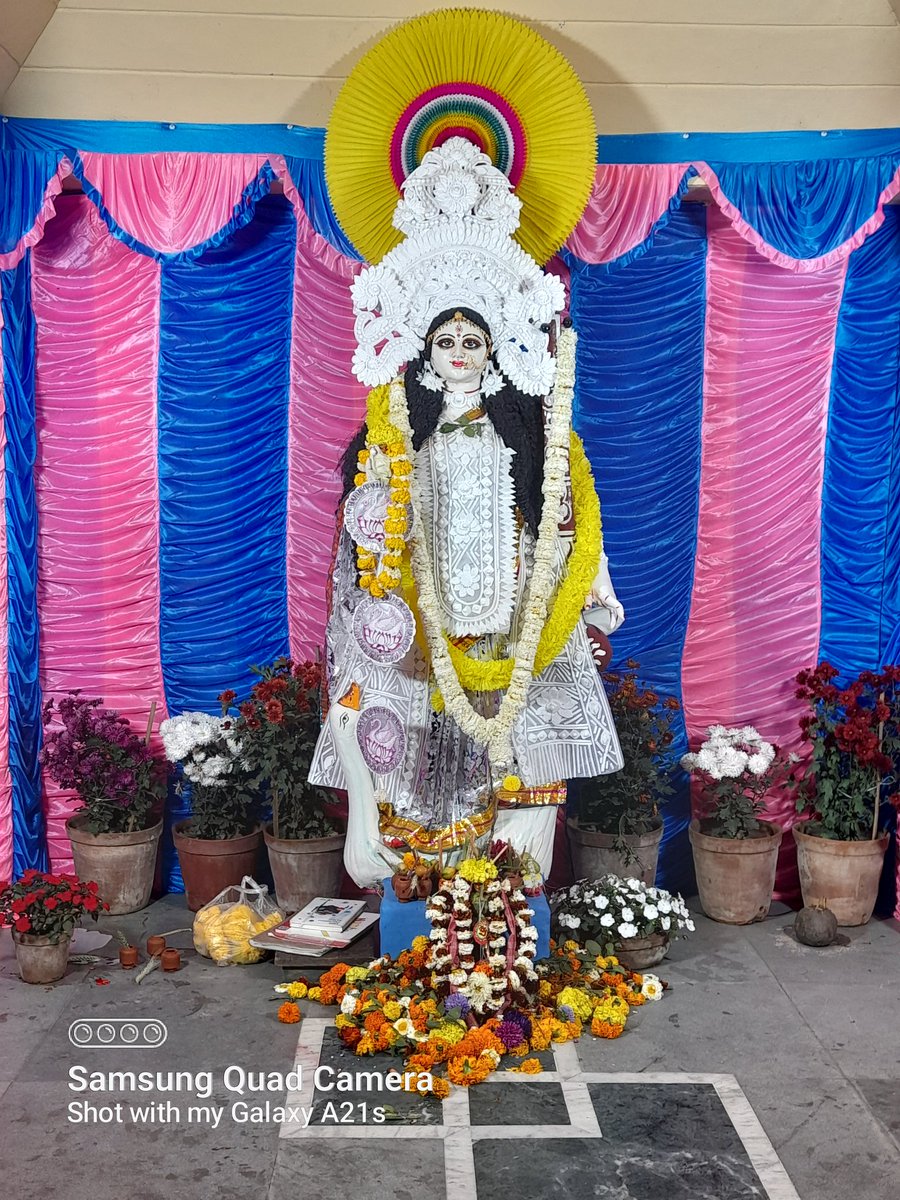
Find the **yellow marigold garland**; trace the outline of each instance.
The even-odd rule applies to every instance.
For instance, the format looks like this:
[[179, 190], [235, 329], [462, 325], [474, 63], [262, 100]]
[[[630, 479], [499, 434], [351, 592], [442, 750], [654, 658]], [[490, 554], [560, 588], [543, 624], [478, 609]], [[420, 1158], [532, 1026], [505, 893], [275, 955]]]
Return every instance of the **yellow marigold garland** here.
[[360, 452], [354, 483], [359, 486], [368, 481], [370, 476], [367, 470], [373, 447], [379, 447], [390, 460], [390, 494], [385, 525], [385, 552], [381, 556], [357, 546], [357, 566], [359, 574], [359, 586], [378, 599], [401, 584], [401, 568], [408, 524], [407, 505], [410, 499], [408, 476], [412, 468], [406, 456], [401, 434], [388, 419], [388, 387], [380, 387], [372, 390], [368, 396], [366, 448]]
[[[565, 576], [558, 588], [542, 633], [535, 660], [534, 675], [538, 675], [562, 652], [582, 614], [584, 603], [596, 576], [602, 551], [602, 528], [600, 506], [589, 461], [580, 438], [573, 430], [570, 435], [569, 465], [575, 526], [575, 534]], [[391, 504], [387, 526], [386, 550], [381, 571], [374, 575], [376, 556], [358, 548], [357, 562], [360, 572], [360, 586], [378, 597], [402, 584], [404, 597], [415, 615], [414, 588], [406, 547], [408, 487], [407, 477], [412, 468], [404, 454], [400, 432], [389, 418], [389, 384], [370, 390], [367, 405], [367, 447], [380, 446], [391, 459]], [[471, 692], [500, 691], [509, 687], [514, 661], [471, 659], [448, 638], [449, 654], [463, 687]], [[360, 454], [361, 473], [355, 478], [363, 483], [368, 476], [361, 472], [369, 458], [369, 449]], [[438, 691], [432, 699], [436, 712], [444, 706]], [[416, 619], [420, 645], [424, 643]]]

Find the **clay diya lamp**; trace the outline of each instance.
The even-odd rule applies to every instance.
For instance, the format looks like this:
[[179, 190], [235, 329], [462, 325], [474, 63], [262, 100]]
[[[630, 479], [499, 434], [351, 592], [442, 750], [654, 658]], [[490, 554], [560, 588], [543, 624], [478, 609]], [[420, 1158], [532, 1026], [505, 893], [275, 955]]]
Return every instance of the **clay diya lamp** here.
[[398, 874], [392, 876], [392, 886], [398, 901], [402, 903], [412, 901], [415, 897], [414, 891], [415, 885], [415, 877]]
[[165, 937], [158, 935], [151, 935], [147, 940], [147, 952], [152, 957], [157, 957], [166, 949], [166, 942]]
[[118, 952], [120, 967], [124, 969], [132, 969], [138, 964], [138, 950], [136, 946], [129, 945], [120, 947]]
[[161, 964], [163, 971], [177, 971], [181, 965], [181, 960], [180, 951], [174, 948], [165, 948], [161, 954]]

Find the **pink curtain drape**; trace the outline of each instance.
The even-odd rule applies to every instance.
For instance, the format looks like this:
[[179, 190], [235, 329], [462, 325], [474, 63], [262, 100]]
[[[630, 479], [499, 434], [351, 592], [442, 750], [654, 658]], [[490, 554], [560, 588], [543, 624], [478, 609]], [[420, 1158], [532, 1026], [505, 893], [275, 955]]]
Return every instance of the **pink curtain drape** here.
[[314, 231], [282, 159], [273, 161], [297, 218], [288, 456], [287, 571], [289, 633], [292, 656], [298, 660], [312, 655], [323, 645], [328, 575], [335, 528], [335, 512], [340, 496], [339, 462], [342, 455], [363, 420], [367, 390], [355, 380], [351, 370], [354, 319], [349, 287], [361, 265], [338, 253]]
[[690, 164], [601, 164], [597, 167], [592, 195], [584, 215], [567, 242], [568, 249], [579, 258], [590, 263], [608, 263], [623, 257], [647, 240], [656, 224], [666, 212]]
[[[752, 725], [787, 750], [796, 750], [802, 705], [793, 697], [795, 672], [816, 661], [820, 622], [819, 539], [824, 443], [835, 330], [845, 271], [843, 262], [811, 276], [783, 271], [755, 251], [715, 208], [708, 219], [707, 306], [698, 541], [690, 618], [683, 656], [683, 702], [689, 738], [695, 746], [711, 724]], [[782, 795], [772, 795], [768, 806], [774, 820], [787, 827], [795, 820], [791, 801]], [[777, 886], [783, 892], [795, 888], [790, 845], [785, 848]]]
[[161, 253], [172, 254], [181, 252], [203, 243], [229, 224], [247, 186], [252, 183], [267, 160], [265, 155], [174, 153], [127, 155], [84, 152], [81, 156], [85, 180], [101, 194], [103, 204], [115, 222], [133, 238]]
[[[37, 502], [40, 514], [38, 603], [41, 616], [41, 689], [46, 699], [76, 687], [117, 709], [143, 733], [153, 700], [157, 701], [156, 726], [166, 715], [159, 647], [159, 581], [156, 401], [159, 307], [159, 263], [129, 250], [111, 236], [92, 204], [82, 195], [60, 200], [58, 216], [33, 254], [33, 304], [39, 331], [36, 373], [36, 413], [39, 448], [36, 469]], [[72, 861], [64, 821], [77, 804], [45, 777], [45, 805], [50, 863], [59, 870]]]

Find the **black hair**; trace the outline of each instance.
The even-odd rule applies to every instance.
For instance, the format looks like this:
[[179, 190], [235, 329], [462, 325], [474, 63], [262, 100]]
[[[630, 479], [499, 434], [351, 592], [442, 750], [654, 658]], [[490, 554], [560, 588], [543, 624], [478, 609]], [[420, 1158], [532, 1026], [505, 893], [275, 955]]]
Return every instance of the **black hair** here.
[[[517, 506], [530, 530], [536, 537], [541, 513], [544, 458], [544, 431], [541, 398], [526, 396], [507, 381], [499, 392], [492, 396], [482, 398], [481, 403], [494, 428], [506, 446], [516, 452], [512, 462], [512, 472]], [[414, 448], [418, 450], [436, 428], [444, 403], [443, 394], [425, 388], [418, 379], [431, 356], [430, 339], [437, 329], [451, 321], [456, 313], [480, 329], [491, 343], [491, 334], [483, 317], [468, 308], [456, 307], [439, 313], [428, 328], [424, 351], [405, 368], [405, 388]], [[342, 456], [344, 496], [352, 489], [359, 453], [365, 446], [365, 424]], [[490, 358], [498, 370], [493, 349]]]

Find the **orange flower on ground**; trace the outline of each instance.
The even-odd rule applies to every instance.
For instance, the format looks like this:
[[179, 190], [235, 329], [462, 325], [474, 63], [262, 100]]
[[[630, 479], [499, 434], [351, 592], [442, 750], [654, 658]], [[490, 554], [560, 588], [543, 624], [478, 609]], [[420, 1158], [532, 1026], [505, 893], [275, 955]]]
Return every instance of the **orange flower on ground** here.
[[594, 1035], [602, 1038], [613, 1039], [619, 1037], [624, 1029], [624, 1025], [620, 1024], [614, 1024], [596, 1017], [591, 1025], [591, 1030]]
[[451, 1088], [449, 1082], [445, 1079], [438, 1076], [432, 1076], [432, 1082], [430, 1090], [430, 1094], [440, 1099], [446, 1098], [450, 1093]]
[[448, 1076], [451, 1082], [463, 1086], [471, 1086], [484, 1081], [494, 1068], [490, 1060], [486, 1058], [465, 1055], [452, 1058], [448, 1064]]
[[277, 1014], [279, 1021], [283, 1023], [296, 1023], [301, 1020], [301, 1016], [299, 1008], [297, 1004], [293, 1002], [285, 1002], [279, 1008]]
[[355, 1049], [361, 1040], [363, 1035], [360, 1029], [354, 1026], [349, 1026], [339, 1030], [339, 1035], [343, 1043], [352, 1049]]
[[511, 1068], [511, 1070], [527, 1074], [536, 1074], [542, 1072], [543, 1068], [539, 1059], [532, 1057], [526, 1059], [517, 1067]]
[[375, 1039], [373, 1035], [369, 1033], [363, 1033], [355, 1047], [355, 1051], [357, 1055], [375, 1054], [376, 1048]]
[[372, 1011], [365, 1018], [363, 1024], [365, 1031], [375, 1034], [388, 1022], [383, 1012], [379, 1011]]

